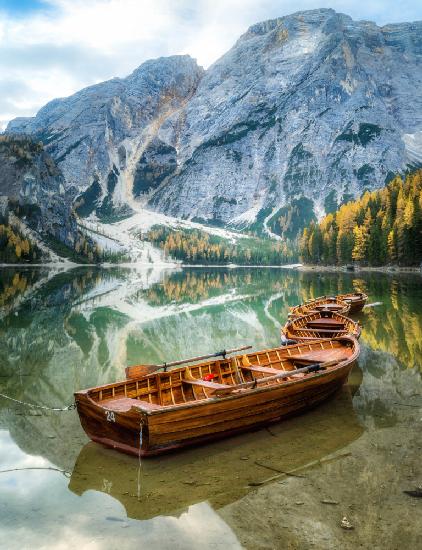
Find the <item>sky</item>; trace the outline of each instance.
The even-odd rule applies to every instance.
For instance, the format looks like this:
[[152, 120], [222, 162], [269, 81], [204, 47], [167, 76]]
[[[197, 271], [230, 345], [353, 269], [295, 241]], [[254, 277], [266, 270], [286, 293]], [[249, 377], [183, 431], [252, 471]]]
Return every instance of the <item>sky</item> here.
[[86, 86], [115, 77], [125, 77], [147, 59], [176, 54], [188, 54], [197, 59], [198, 63], [206, 68], [227, 51], [247, 28], [254, 23], [303, 10], [329, 7], [358, 19], [372, 20], [381, 25], [396, 22], [422, 20], [422, 0], [333, 0], [329, 1], [319, 0], [0, 0], [0, 130], [15, 116], [32, 116], [47, 102], [54, 98], [67, 96]]

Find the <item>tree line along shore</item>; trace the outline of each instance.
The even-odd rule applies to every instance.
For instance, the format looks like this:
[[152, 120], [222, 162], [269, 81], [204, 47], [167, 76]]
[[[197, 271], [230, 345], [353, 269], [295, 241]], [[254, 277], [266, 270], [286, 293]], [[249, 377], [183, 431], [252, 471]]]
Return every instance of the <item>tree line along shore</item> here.
[[384, 188], [363, 194], [361, 198], [342, 205], [336, 212], [327, 214], [320, 222], [313, 222], [303, 232], [298, 244], [300, 257], [305, 264], [339, 265], [350, 264], [372, 267], [394, 265], [401, 267], [419, 266], [422, 261], [422, 170], [420, 169], [403, 177], [397, 176]]
[[[162, 249], [166, 259], [194, 265], [285, 265], [299, 260], [308, 266], [339, 268], [348, 264], [361, 269], [379, 268], [392, 269], [395, 265], [398, 269], [420, 267], [422, 260], [422, 168], [402, 176], [396, 176], [384, 188], [364, 193], [362, 197], [342, 205], [335, 212], [329, 213], [318, 222], [313, 220], [298, 238], [275, 240], [254, 234], [241, 236], [234, 242], [198, 229], [173, 228], [157, 225], [138, 237]], [[6, 216], [0, 216], [0, 263], [34, 263], [42, 261], [42, 253], [36, 244], [17, 227], [10, 224]], [[81, 234], [75, 243], [75, 251], [62, 246], [65, 250], [57, 250], [60, 243], [47, 241], [47, 245], [54, 244], [53, 250], [79, 263], [96, 263], [130, 261], [126, 253], [115, 254], [104, 250]]]

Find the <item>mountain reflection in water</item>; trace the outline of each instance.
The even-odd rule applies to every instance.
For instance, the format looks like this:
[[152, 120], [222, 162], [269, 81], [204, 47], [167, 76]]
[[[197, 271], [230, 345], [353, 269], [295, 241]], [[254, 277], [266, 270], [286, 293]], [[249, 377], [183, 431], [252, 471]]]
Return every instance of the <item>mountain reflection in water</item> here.
[[[368, 273], [364, 274], [300, 272], [275, 269], [196, 268], [171, 271], [84, 267], [61, 271], [30, 267], [2, 269], [0, 281], [0, 392], [20, 400], [58, 408], [72, 403], [74, 390], [120, 380], [128, 363], [158, 363], [249, 344], [257, 349], [279, 345], [279, 330], [291, 306], [318, 296], [363, 289], [377, 305], [366, 309], [357, 317], [363, 325], [361, 358], [347, 385], [331, 400], [305, 414], [258, 431], [154, 459], [143, 460], [140, 472], [137, 460], [88, 442], [75, 411], [63, 413], [30, 410], [0, 399], [0, 439], [8, 449], [0, 458], [1, 469], [11, 470], [18, 465], [53, 468], [68, 472], [69, 480], [53, 470], [35, 484], [38, 475], [25, 470], [0, 475], [0, 506], [5, 501], [0, 537], [27, 525], [27, 540], [21, 530], [15, 548], [33, 541], [35, 528], [41, 541], [47, 533], [54, 548], [59, 526], [81, 535], [78, 508], [90, 519], [84, 526], [85, 542], [97, 536], [98, 529], [105, 533], [104, 549], [114, 535], [114, 548], [119, 537], [102, 510], [119, 507], [141, 530], [132, 533], [132, 542], [147, 534], [149, 541], [158, 541], [159, 525], [174, 528], [180, 544], [194, 549], [201, 523], [191, 532], [191, 517], [209, 522], [207, 541], [231, 540], [230, 546], [256, 547], [252, 526], [248, 524], [246, 503], [257, 501], [260, 518], [266, 518], [266, 502], [273, 501], [272, 515], [282, 497], [300, 485], [300, 496], [293, 494], [293, 511], [285, 503], [281, 522], [293, 528], [286, 540], [291, 548], [304, 547], [317, 536], [315, 529], [295, 531], [297, 521], [323, 524], [333, 538], [329, 545], [322, 529], [320, 547], [351, 547], [338, 531], [338, 513], [350, 513], [349, 508], [322, 510], [317, 487], [313, 504], [301, 513], [294, 503], [314, 493], [309, 481], [280, 473], [286, 472], [311, 477], [328, 476], [331, 498], [359, 500], [361, 528], [354, 534], [364, 546], [383, 537], [390, 542], [399, 528], [407, 533], [408, 548], [417, 541], [417, 531], [406, 523], [413, 509], [401, 492], [417, 483], [418, 421], [421, 386], [422, 344], [422, 288], [420, 275]], [[375, 513], [374, 495], [384, 490], [383, 498], [387, 518], [393, 509], [395, 529], [371, 523]], [[46, 515], [21, 518], [20, 511], [40, 509], [38, 489], [44, 495]], [[268, 547], [279, 547], [280, 538], [274, 539], [278, 526], [267, 527]], [[151, 520], [158, 528], [145, 532]], [[170, 522], [177, 515], [179, 524]]]

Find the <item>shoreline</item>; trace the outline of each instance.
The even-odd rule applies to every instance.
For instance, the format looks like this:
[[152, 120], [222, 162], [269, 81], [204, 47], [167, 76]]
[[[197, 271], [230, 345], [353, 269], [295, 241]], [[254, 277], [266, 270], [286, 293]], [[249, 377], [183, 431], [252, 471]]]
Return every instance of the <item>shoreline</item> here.
[[422, 269], [418, 267], [386, 266], [355, 266], [353, 270], [349, 270], [344, 266], [332, 266], [304, 264], [300, 267], [296, 268], [298, 271], [309, 272], [313, 271], [326, 272], [341, 272], [353, 274], [353, 273], [366, 272], [378, 272], [395, 274], [394, 273], [422, 273]]
[[392, 266], [355, 266], [353, 270], [348, 270], [346, 266], [303, 264], [265, 265], [247, 264], [188, 264], [180, 262], [168, 263], [163, 262], [155, 263], [132, 262], [94, 264], [88, 263], [60, 262], [32, 263], [0, 263], [0, 269], [15, 267], [18, 268], [42, 268], [55, 269], [59, 271], [66, 271], [72, 269], [83, 267], [110, 268], [133, 268], [154, 269], [158, 268], [163, 270], [172, 269], [206, 268], [241, 269], [249, 268], [258, 269], [275, 269], [294, 270], [304, 272], [340, 272], [352, 274], [362, 272], [403, 273], [422, 273], [422, 268], [416, 267]]

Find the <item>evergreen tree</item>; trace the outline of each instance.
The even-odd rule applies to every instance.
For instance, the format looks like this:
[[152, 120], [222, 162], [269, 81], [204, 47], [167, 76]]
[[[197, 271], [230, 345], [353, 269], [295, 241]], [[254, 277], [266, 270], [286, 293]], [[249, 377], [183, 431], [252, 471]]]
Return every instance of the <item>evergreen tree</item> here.
[[343, 205], [335, 212], [329, 214], [318, 223], [312, 223], [304, 231], [299, 241], [301, 258], [306, 262], [338, 263], [342, 264], [352, 261], [366, 262], [370, 265], [383, 265], [387, 263], [398, 263], [402, 265], [419, 265], [422, 261], [422, 170], [418, 170], [412, 174], [408, 174], [404, 180], [399, 176], [395, 177], [385, 188], [371, 192], [366, 192], [361, 198]]

